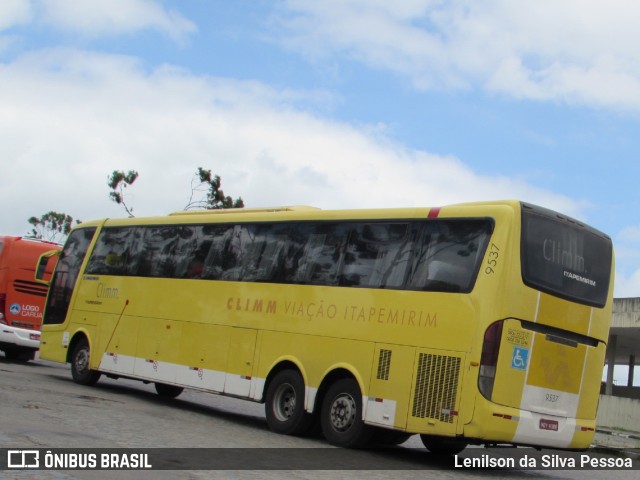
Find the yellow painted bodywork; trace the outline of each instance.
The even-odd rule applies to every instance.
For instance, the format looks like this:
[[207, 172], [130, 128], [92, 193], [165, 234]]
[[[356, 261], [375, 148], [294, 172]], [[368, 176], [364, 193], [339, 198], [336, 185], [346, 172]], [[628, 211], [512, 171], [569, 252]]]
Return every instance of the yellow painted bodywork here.
[[[513, 201], [443, 207], [438, 218], [493, 218], [495, 228], [472, 293], [462, 294], [199, 280], [80, 275], [65, 324], [43, 326], [41, 358], [61, 362], [67, 359], [68, 344], [80, 331], [88, 337], [91, 347], [91, 368], [99, 369], [104, 353], [216, 372], [226, 375], [225, 385], [207, 390], [222, 392], [235, 376], [253, 383], [245, 394], [231, 393], [259, 400], [264, 398], [263, 384], [275, 367], [285, 361], [297, 365], [310, 392], [316, 392], [330, 373], [338, 369], [349, 371], [359, 383], [365, 398], [395, 402], [392, 428], [413, 432], [509, 442], [514, 436], [518, 422], [495, 417], [494, 413], [519, 415], [524, 385], [577, 393], [583, 387], [576, 417], [584, 419], [582, 425], [593, 424], [610, 318], [611, 298], [603, 310], [574, 304], [523, 286], [520, 268], [520, 203]], [[109, 220], [108, 225], [222, 222], [255, 222], [276, 220], [426, 218], [430, 209], [335, 211], [296, 209], [278, 212], [256, 211], [218, 214], [174, 215], [164, 218]], [[441, 421], [415, 414], [418, 362], [434, 357], [460, 361], [458, 382], [454, 389], [456, 414]], [[511, 356], [508, 348], [501, 349], [493, 401], [484, 400], [477, 387], [484, 331], [493, 322], [504, 319], [503, 344], [532, 346], [530, 374], [510, 368]], [[520, 319], [573, 330], [600, 340], [602, 348], [573, 348], [547, 342], [542, 334], [523, 332]], [[379, 361], [385, 350], [393, 360], [385, 378], [380, 378]], [[577, 433], [573, 446], [579, 447], [590, 441], [589, 433]], [[491, 251], [499, 253], [496, 264], [489, 264]]]

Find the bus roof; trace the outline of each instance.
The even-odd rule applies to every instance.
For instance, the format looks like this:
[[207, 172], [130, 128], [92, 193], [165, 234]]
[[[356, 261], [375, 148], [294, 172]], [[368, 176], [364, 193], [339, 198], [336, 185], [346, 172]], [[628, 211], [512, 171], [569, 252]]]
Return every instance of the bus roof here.
[[255, 208], [240, 208], [173, 212], [165, 216], [120, 218], [109, 218], [84, 222], [75, 228], [103, 226], [150, 225], [179, 224], [195, 224], [204, 222], [219, 223], [233, 222], [288, 221], [321, 220], [341, 220], [360, 219], [364, 220], [387, 219], [413, 219], [441, 217], [465, 217], [487, 216], [500, 210], [519, 211], [521, 207], [521, 202], [517, 200], [502, 200], [455, 204], [438, 207], [378, 208], [356, 209], [342, 209], [326, 210], [310, 206], [282, 206]]
[[[0, 249], [1, 267], [10, 267], [31, 270], [35, 270], [34, 256], [38, 256], [44, 252], [62, 248], [57, 243], [30, 237], [8, 236], [0, 235], [0, 243], [4, 246]], [[10, 256], [10, 260], [6, 259]]]

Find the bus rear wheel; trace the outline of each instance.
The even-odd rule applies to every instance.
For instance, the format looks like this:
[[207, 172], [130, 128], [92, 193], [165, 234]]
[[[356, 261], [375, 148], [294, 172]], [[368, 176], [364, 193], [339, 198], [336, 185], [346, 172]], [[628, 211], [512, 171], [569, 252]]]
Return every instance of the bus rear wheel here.
[[399, 445], [407, 441], [412, 435], [412, 434], [397, 430], [393, 430], [382, 428], [375, 428], [370, 442], [372, 445], [387, 446]]
[[265, 412], [268, 425], [271, 430], [277, 433], [289, 435], [304, 435], [310, 428], [314, 417], [304, 410], [305, 391], [304, 380], [296, 370], [288, 369], [277, 373], [271, 381], [267, 390], [265, 406]]
[[446, 455], [450, 456], [455, 455], [463, 451], [468, 445], [466, 442], [452, 438], [421, 434], [420, 437], [423, 444], [430, 452], [439, 455]]
[[184, 388], [182, 387], [160, 383], [155, 383], [155, 389], [158, 395], [164, 398], [175, 398], [179, 396], [183, 392]]
[[365, 446], [372, 436], [373, 430], [363, 422], [362, 395], [358, 384], [353, 378], [343, 378], [334, 383], [328, 390], [323, 400], [320, 415], [322, 431], [327, 441], [334, 445], [349, 448], [355, 448]]
[[71, 372], [73, 380], [77, 383], [83, 385], [94, 385], [99, 379], [101, 375], [100, 372], [90, 369], [90, 352], [88, 343], [86, 338], [82, 338], [75, 346], [72, 353], [71, 360]]

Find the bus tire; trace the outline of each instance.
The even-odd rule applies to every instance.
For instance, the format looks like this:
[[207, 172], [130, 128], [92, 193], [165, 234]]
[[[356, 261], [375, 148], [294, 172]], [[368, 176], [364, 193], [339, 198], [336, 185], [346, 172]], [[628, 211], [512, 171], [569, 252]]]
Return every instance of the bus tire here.
[[370, 442], [373, 445], [386, 446], [390, 446], [399, 445], [407, 441], [412, 435], [403, 431], [397, 430], [393, 430], [382, 428], [375, 428]]
[[450, 456], [455, 455], [463, 451], [468, 445], [466, 442], [452, 438], [421, 434], [420, 437], [423, 444], [431, 453], [438, 455], [446, 455]]
[[363, 422], [362, 395], [358, 384], [353, 378], [343, 378], [331, 385], [323, 399], [320, 416], [323, 435], [328, 442], [337, 446], [349, 448], [356, 448], [365, 446], [373, 434], [373, 429]]
[[11, 361], [26, 362], [35, 359], [35, 350], [30, 349], [14, 348], [8, 348], [4, 350], [6, 359]]
[[305, 388], [303, 377], [296, 370], [289, 369], [278, 372], [269, 384], [266, 395], [265, 408], [266, 417], [269, 428], [274, 432], [287, 435], [302, 435], [308, 432], [312, 424], [313, 416], [304, 410]]
[[157, 393], [160, 397], [173, 399], [177, 397], [184, 391], [183, 387], [161, 383], [155, 383], [155, 389]]
[[99, 379], [102, 373], [90, 369], [90, 350], [86, 338], [82, 338], [75, 346], [71, 358], [71, 372], [73, 380], [78, 384], [90, 386], [95, 384]]

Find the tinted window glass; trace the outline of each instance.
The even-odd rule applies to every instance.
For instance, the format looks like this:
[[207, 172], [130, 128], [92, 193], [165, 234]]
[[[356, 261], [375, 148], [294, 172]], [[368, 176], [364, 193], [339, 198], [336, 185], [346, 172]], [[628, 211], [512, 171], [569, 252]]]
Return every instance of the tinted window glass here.
[[143, 237], [143, 229], [139, 227], [113, 227], [103, 229], [94, 248], [87, 267], [87, 273], [92, 274], [121, 275], [130, 275], [136, 273], [140, 262], [144, 260], [141, 254], [143, 250], [142, 235]]
[[358, 286], [376, 288], [403, 288], [409, 267], [412, 253], [414, 236], [409, 223], [371, 223], [369, 224], [357, 224], [352, 227], [350, 232], [343, 266], [340, 275], [340, 284], [347, 286]]
[[102, 229], [86, 270], [88, 274], [127, 275], [167, 278], [197, 278], [217, 280], [295, 284], [464, 292], [471, 290], [492, 229], [492, 221], [484, 219], [466, 220], [440, 220], [392, 222], [284, 222], [226, 225], [180, 225], [137, 227], [115, 227]]
[[53, 324], [64, 323], [75, 284], [83, 261], [96, 229], [94, 228], [83, 228], [72, 231], [62, 250], [55, 269], [51, 284], [44, 315], [43, 323], [48, 324]]
[[522, 217], [522, 271], [525, 284], [558, 296], [594, 306], [603, 307], [608, 297], [612, 259], [612, 244], [609, 238], [597, 231], [538, 207], [524, 207]]
[[292, 281], [296, 283], [333, 286], [339, 285], [338, 273], [342, 265], [348, 233], [352, 224], [342, 223], [311, 223], [294, 226], [298, 231], [298, 237], [306, 238], [301, 251], [297, 253], [301, 254], [291, 274]]
[[491, 220], [481, 219], [479, 220], [441, 220], [424, 223], [420, 239], [414, 253], [412, 269], [407, 285], [407, 289], [455, 292], [468, 292], [472, 290], [493, 226]]
[[141, 229], [144, 247], [135, 250], [139, 256], [136, 267], [128, 273], [142, 276], [173, 278], [196, 278], [201, 276], [205, 257], [203, 253], [197, 250], [199, 239], [202, 234], [202, 227], [190, 226], [159, 226], [155, 227], [146, 227]]

